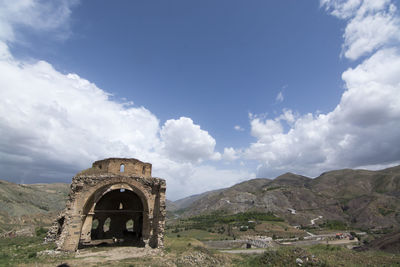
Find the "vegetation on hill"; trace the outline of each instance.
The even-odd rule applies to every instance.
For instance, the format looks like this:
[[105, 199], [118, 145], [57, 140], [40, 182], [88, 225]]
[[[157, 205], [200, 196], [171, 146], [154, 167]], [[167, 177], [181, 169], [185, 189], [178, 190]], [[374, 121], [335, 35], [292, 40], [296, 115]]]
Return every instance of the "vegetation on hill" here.
[[283, 219], [275, 216], [272, 212], [263, 213], [261, 212], [245, 212], [233, 214], [229, 214], [218, 212], [214, 212], [208, 215], [202, 215], [196, 216], [186, 220], [186, 221], [190, 220], [201, 225], [213, 226], [217, 223], [229, 224], [230, 223], [248, 223], [248, 221], [283, 221]]
[[290, 173], [283, 174], [273, 180], [267, 179], [254, 179], [214, 192], [204, 193], [184, 209], [175, 211], [175, 217], [193, 217], [213, 212], [218, 213], [222, 211], [232, 214], [254, 211], [266, 213], [271, 212], [293, 225], [312, 226], [311, 220], [319, 218], [316, 224], [326, 223], [333, 228], [345, 228], [345, 226], [362, 229], [371, 229], [389, 231], [400, 229], [400, 166], [377, 171], [357, 170], [347, 169], [327, 172], [314, 179]]
[[60, 183], [48, 184], [32, 184], [28, 185], [22, 184], [17, 184], [1, 180], [0, 181], [0, 233], [27, 226], [50, 225], [57, 213], [64, 208], [69, 191], [69, 185]]
[[[92, 255], [90, 261], [94, 265], [123, 266], [297, 266], [301, 259], [303, 266], [396, 266], [400, 264], [399, 243], [399, 234], [391, 234], [381, 238], [376, 233], [383, 233], [397, 230], [400, 223], [400, 166], [380, 171], [346, 170], [328, 172], [315, 179], [289, 173], [282, 175], [275, 180], [263, 179], [256, 179], [240, 183], [230, 188], [218, 190], [187, 198], [178, 204], [167, 202], [175, 205], [175, 209], [168, 209], [171, 216], [182, 216], [167, 225], [164, 251], [140, 258], [136, 258], [134, 253], [126, 253], [125, 257], [114, 260], [96, 253], [108, 253], [112, 255], [113, 248], [94, 248], [85, 252]], [[0, 266], [26, 265], [31, 266], [54, 266], [64, 262], [74, 266], [83, 266], [89, 263], [83, 258], [76, 258], [74, 254], [48, 255], [45, 250], [54, 248], [53, 244], [43, 245], [42, 240], [46, 230], [40, 227], [50, 224], [58, 211], [64, 208], [69, 188], [68, 184], [57, 184], [19, 185], [0, 180], [0, 233], [12, 228], [29, 226], [33, 229], [31, 237], [0, 238]], [[360, 237], [360, 251], [351, 250], [341, 245], [301, 245], [307, 235], [306, 230], [298, 229], [294, 225], [302, 226], [313, 234], [319, 226], [320, 233], [336, 233], [343, 230], [349, 231], [353, 227], [365, 228], [369, 233], [365, 236]], [[264, 250], [262, 254], [251, 255], [241, 254], [229, 254], [205, 247], [206, 242], [235, 242], [241, 238], [260, 235], [273, 237], [276, 246]], [[290, 247], [280, 246], [278, 240], [285, 242], [291, 239], [298, 239], [300, 247]]]

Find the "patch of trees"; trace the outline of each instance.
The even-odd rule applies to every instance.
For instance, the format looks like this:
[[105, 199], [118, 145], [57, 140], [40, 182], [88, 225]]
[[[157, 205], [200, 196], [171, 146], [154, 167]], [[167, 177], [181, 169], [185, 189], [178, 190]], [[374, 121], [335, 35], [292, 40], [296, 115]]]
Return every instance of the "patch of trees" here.
[[[264, 221], [284, 221], [283, 219], [276, 216], [271, 212], [264, 213], [260, 212], [245, 212], [234, 214], [229, 214], [218, 212], [214, 212], [207, 215], [203, 215], [197, 216], [182, 220], [181, 221], [185, 226], [185, 228], [197, 229], [204, 230], [209, 229], [217, 225], [224, 224], [245, 225], [250, 229], [254, 229], [255, 222]], [[216, 231], [224, 233], [225, 229], [220, 228]]]

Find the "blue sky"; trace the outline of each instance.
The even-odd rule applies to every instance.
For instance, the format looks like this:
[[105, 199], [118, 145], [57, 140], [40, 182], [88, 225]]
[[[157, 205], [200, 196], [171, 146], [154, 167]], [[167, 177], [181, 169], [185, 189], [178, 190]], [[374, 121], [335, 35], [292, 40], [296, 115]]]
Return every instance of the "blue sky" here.
[[[399, 14], [394, 1], [385, 0], [263, 1], [70, 1], [29, 1], [1, 2], [0, 36], [3, 70], [0, 86], [3, 107], [0, 111], [0, 132], [3, 136], [0, 148], [1, 179], [23, 182], [69, 181], [76, 171], [89, 167], [94, 160], [114, 156], [135, 157], [153, 163], [154, 174], [167, 179], [170, 199], [230, 185], [254, 177], [274, 177], [287, 171], [312, 176], [336, 168], [380, 168], [400, 163], [400, 137], [399, 84], [400, 70], [398, 65], [400, 32]], [[187, 183], [194, 184], [193, 188], [187, 189]]]
[[[62, 41], [52, 38], [45, 32], [28, 37], [29, 47], [25, 44], [16, 45], [10, 50], [20, 57], [32, 57], [46, 60], [62, 72], [75, 72], [113, 95], [117, 101], [124, 98], [150, 110], [162, 121], [183, 116], [189, 117], [206, 129], [214, 137], [220, 139], [216, 147], [220, 149], [233, 145], [246, 146], [252, 137], [232, 131], [235, 124], [249, 129], [248, 112], [274, 114], [287, 106], [302, 113], [320, 110], [325, 113], [336, 106], [343, 90], [340, 74], [350, 64], [347, 60], [339, 58], [343, 23], [324, 12], [317, 0], [304, 3], [292, 1], [255, 1], [249, 4], [242, 1], [202, 1], [198, 2], [178, 1], [122, 1], [117, 5], [109, 1], [89, 1], [81, 3], [72, 9], [70, 28], [72, 36]], [[284, 101], [276, 102], [276, 96], [283, 90]]]

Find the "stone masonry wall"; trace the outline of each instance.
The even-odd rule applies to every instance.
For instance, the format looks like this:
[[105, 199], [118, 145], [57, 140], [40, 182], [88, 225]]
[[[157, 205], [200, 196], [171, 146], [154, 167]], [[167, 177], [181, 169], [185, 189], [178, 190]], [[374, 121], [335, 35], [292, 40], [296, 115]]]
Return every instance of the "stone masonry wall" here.
[[[166, 211], [165, 197], [166, 185], [165, 180], [158, 178], [151, 177], [151, 164], [141, 162], [135, 159], [113, 159], [98, 161], [93, 164], [91, 171], [84, 171], [75, 176], [72, 181], [69, 197], [65, 209], [59, 216], [51, 228], [46, 239], [48, 241], [56, 240], [57, 249], [67, 251], [76, 251], [80, 242], [90, 240], [90, 233], [95, 206], [97, 201], [105, 194], [111, 190], [121, 189], [133, 191], [141, 200], [143, 204], [143, 222], [142, 239], [146, 247], [163, 247], [164, 232]], [[125, 170], [123, 174], [119, 173], [120, 164], [125, 164]], [[101, 170], [97, 167], [101, 164]], [[118, 165], [118, 172], [115, 170]]]

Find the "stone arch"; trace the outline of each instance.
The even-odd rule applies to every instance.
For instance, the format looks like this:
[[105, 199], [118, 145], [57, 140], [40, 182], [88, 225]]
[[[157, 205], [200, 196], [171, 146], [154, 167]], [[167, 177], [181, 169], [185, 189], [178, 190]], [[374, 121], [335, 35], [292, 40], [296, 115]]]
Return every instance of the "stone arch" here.
[[121, 189], [130, 191], [136, 194], [139, 198], [143, 206], [143, 212], [140, 225], [142, 228], [141, 233], [141, 242], [145, 245], [149, 244], [149, 239], [152, 234], [151, 226], [152, 218], [152, 208], [150, 204], [153, 202], [151, 192], [139, 182], [131, 178], [119, 176], [107, 181], [99, 181], [96, 185], [86, 188], [74, 202], [74, 210], [77, 211], [81, 220], [81, 226], [80, 233], [77, 239], [73, 241], [70, 239], [77, 248], [80, 243], [81, 245], [91, 241], [91, 229], [95, 206], [102, 197], [111, 191]]
[[[90, 240], [94, 214], [97, 204], [102, 197], [111, 192], [119, 189], [121, 193], [126, 192], [130, 192], [134, 193], [135, 197], [122, 203], [118, 201], [118, 197], [112, 200], [113, 204], [110, 209], [98, 209], [99, 214], [133, 213], [132, 207], [129, 203], [133, 202], [138, 204], [139, 200], [142, 204], [139, 213], [142, 215], [139, 221], [134, 221], [129, 228], [134, 230], [129, 231], [125, 222], [121, 222], [129, 217], [115, 220], [117, 224], [132, 234], [137, 231], [138, 227], [142, 227], [141, 239], [145, 245], [153, 248], [158, 247], [163, 247], [163, 242], [165, 223], [165, 196], [166, 184], [164, 179], [151, 177], [152, 164], [142, 162], [136, 159], [120, 158], [109, 158], [94, 162], [91, 168], [82, 171], [74, 177], [73, 176], [69, 197], [65, 209], [59, 217], [63, 220], [55, 222], [53, 230], [49, 231], [50, 238], [54, 238], [58, 249], [66, 251], [74, 251], [78, 248], [79, 244]], [[124, 163], [124, 172], [120, 172], [120, 165]], [[96, 224], [100, 224], [98, 219]], [[117, 231], [121, 229], [116, 227]]]
[[138, 182], [133, 180], [127, 181], [126, 177], [121, 177], [116, 181], [112, 182], [108, 181], [99, 182], [99, 183], [92, 187], [81, 197], [86, 199], [85, 203], [82, 208], [82, 214], [86, 214], [89, 212], [94, 210], [95, 204], [99, 201], [101, 197], [107, 193], [112, 190], [121, 189], [125, 189], [130, 190], [137, 194], [140, 198], [143, 204], [144, 212], [151, 212], [151, 206], [149, 209], [149, 202], [151, 198], [151, 194]]
[[[95, 207], [93, 215], [88, 215], [94, 219], [92, 220], [99, 219], [100, 228], [91, 231], [91, 244], [95, 244], [101, 240], [109, 240], [114, 239], [119, 241], [113, 243], [121, 243], [125, 245], [140, 246], [144, 244], [141, 241], [143, 230], [143, 204], [139, 197], [131, 190], [123, 190], [114, 189], [104, 194], [95, 205]], [[132, 220], [136, 226], [130, 233], [127, 229], [126, 224], [128, 220]], [[120, 209], [121, 205], [124, 207]]]

